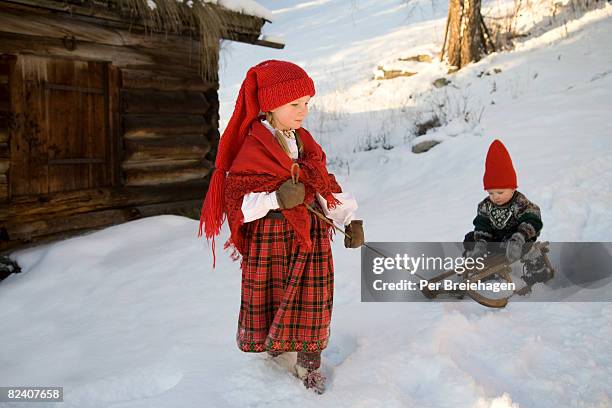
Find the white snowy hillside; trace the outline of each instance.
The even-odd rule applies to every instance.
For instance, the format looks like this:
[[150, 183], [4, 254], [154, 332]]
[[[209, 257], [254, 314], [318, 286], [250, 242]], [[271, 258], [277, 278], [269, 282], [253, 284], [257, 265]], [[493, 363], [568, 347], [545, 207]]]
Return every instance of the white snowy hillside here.
[[[464, 407], [485, 408], [612, 407], [612, 303], [511, 303], [502, 310], [487, 309], [470, 300], [453, 303], [360, 303], [360, 251], [344, 249], [340, 235], [334, 240], [335, 294], [330, 343], [322, 356], [329, 389], [321, 396], [307, 390], [286, 370], [291, 361], [272, 362], [263, 355], [239, 352], [235, 340], [240, 300], [240, 268], [220, 249], [228, 236], [227, 224], [217, 242], [217, 268], [213, 271], [209, 245], [197, 237], [198, 221], [176, 216], [159, 216], [131, 222], [79, 237], [12, 253], [24, 271], [0, 282], [0, 386], [41, 385], [64, 387], [64, 403], [27, 406], [124, 408], [201, 407]], [[453, 74], [435, 58], [443, 40], [448, 3], [443, 1], [360, 0], [258, 1], [273, 13], [274, 23], [266, 26], [267, 34], [284, 38], [286, 49], [276, 50], [234, 43], [224, 44], [220, 93], [222, 122], [227, 124], [239, 87], [249, 67], [269, 58], [298, 62], [313, 78], [318, 89], [306, 127], [323, 146], [340, 184], [357, 198], [367, 241], [461, 241], [472, 225], [477, 203], [484, 198], [482, 183], [485, 156], [492, 139], [501, 139], [511, 154], [516, 169], [520, 191], [541, 207], [544, 225], [542, 241], [612, 241], [612, 4], [601, 1], [599, 9], [575, 15], [551, 1], [527, 3], [516, 28], [524, 34], [513, 51], [496, 53]], [[494, 1], [483, 4], [484, 15], [502, 15], [512, 4]], [[441, 142], [425, 153], [415, 154], [412, 149], [423, 141]], [[416, 137], [417, 125], [436, 118], [439, 124]], [[392, 71], [415, 74], [388, 79], [375, 79]], [[550, 289], [538, 283], [533, 296]], [[1, 407], [20, 407], [25, 404], [0, 403]]]

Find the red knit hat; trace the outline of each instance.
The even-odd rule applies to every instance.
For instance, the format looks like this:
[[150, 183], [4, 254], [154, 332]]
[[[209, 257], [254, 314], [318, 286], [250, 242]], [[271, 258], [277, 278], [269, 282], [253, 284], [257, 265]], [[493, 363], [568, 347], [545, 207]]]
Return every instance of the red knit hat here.
[[302, 68], [290, 62], [274, 60], [267, 60], [249, 69], [239, 91], [235, 106], [234, 111], [220, 140], [214, 170], [202, 208], [198, 236], [202, 236], [202, 228], [203, 224], [207, 239], [213, 238], [213, 257], [214, 255], [214, 236], [219, 234], [221, 227], [225, 218], [224, 202], [225, 182], [226, 174], [243, 143], [252, 122], [257, 119], [260, 113], [269, 111], [307, 95], [314, 96], [315, 90], [313, 81]]
[[491, 144], [488, 151], [485, 164], [485, 173], [483, 178], [484, 190], [509, 188], [513, 189], [517, 189], [517, 179], [510, 155], [501, 141], [496, 139]]

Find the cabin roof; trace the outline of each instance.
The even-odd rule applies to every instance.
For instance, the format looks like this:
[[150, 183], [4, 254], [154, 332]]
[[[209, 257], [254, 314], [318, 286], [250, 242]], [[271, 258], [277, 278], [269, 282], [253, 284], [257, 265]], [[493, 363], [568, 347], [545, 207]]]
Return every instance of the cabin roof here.
[[11, 0], [6, 3], [18, 4], [54, 12], [64, 12], [87, 19], [126, 26], [134, 30], [140, 30], [151, 33], [168, 33], [198, 39], [201, 43], [201, 57], [204, 76], [212, 80], [216, 75], [219, 39], [237, 41], [257, 45], [281, 48], [280, 44], [260, 39], [261, 29], [266, 22], [271, 22], [271, 13], [253, 0]]

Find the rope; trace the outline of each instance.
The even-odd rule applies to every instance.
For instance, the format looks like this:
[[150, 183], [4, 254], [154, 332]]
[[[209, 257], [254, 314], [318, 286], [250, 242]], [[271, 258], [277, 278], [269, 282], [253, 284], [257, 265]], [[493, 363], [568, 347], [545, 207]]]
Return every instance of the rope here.
[[[331, 226], [336, 230], [340, 232], [350, 239], [353, 239], [350, 235], [338, 227], [323, 214], [313, 208], [308, 203], [304, 203], [307, 209], [316, 215], [322, 220]], [[299, 180], [299, 173], [300, 169], [298, 163], [294, 162], [291, 167], [291, 177], [294, 184], [296, 184]], [[378, 250], [370, 246], [364, 242], [362, 245], [384, 258], [394, 258], [384, 254]], [[427, 280], [427, 279], [416, 273], [414, 275], [422, 279]], [[295, 174], [293, 173], [296, 169]]]

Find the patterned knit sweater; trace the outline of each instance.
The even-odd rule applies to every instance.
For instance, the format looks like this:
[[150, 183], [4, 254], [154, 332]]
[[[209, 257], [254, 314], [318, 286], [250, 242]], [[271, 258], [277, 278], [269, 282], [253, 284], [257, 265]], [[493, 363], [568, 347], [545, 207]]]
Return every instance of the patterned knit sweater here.
[[497, 242], [503, 241], [516, 232], [522, 233], [526, 241], [534, 241], [540, 233], [543, 225], [539, 207], [527, 199], [522, 193], [515, 191], [511, 200], [507, 203], [501, 206], [494, 204], [488, 197], [481, 201], [478, 205], [477, 215], [473, 222], [475, 227], [474, 232], [474, 240], [494, 241]]

